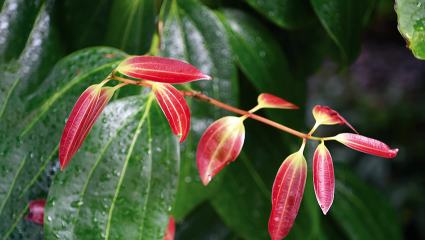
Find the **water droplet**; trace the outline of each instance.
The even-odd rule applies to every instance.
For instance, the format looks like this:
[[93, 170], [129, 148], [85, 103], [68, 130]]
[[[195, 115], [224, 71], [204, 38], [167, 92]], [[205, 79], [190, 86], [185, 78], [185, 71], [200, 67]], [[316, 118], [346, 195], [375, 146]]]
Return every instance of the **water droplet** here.
[[84, 204], [82, 201], [75, 201], [71, 203], [71, 207], [76, 208]]

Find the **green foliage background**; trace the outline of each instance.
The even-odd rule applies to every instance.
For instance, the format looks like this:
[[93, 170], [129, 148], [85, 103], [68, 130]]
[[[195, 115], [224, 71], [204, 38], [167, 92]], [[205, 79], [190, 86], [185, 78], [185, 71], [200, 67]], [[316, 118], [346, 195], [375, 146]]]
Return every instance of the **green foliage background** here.
[[[192, 115], [190, 134], [183, 144], [178, 144], [157, 104], [144, 97], [148, 90], [133, 86], [122, 88], [108, 105], [79, 151], [64, 171], [59, 170], [57, 151], [62, 130], [76, 100], [87, 87], [104, 79], [128, 55], [152, 54], [188, 62], [212, 77], [212, 81], [190, 82], [190, 87], [223, 102], [247, 110], [255, 106], [257, 95], [262, 92], [272, 93], [300, 106], [299, 111], [261, 110], [259, 114], [306, 133], [313, 124], [311, 109], [317, 104], [329, 106], [342, 114], [361, 134], [384, 141], [393, 148], [401, 148], [395, 159], [383, 159], [359, 153], [335, 143], [328, 146], [335, 162], [336, 189], [335, 200], [328, 215], [323, 216], [315, 198], [310, 167], [316, 143], [308, 143], [306, 154], [309, 172], [301, 207], [288, 239], [425, 239], [425, 201], [423, 169], [424, 143], [422, 138], [424, 101], [423, 92], [424, 63], [414, 58], [397, 31], [397, 16], [391, 0], [261, 0], [205, 1], [191, 0], [63, 0], [0, 0], [0, 167], [0, 239], [162, 239], [171, 213], [177, 220], [176, 239], [255, 240], [270, 239], [267, 227], [271, 206], [271, 189], [277, 170], [284, 159], [298, 148], [301, 142], [298, 138], [251, 120], [246, 121], [246, 140], [240, 156], [215, 177], [208, 187], [203, 186], [196, 167], [196, 148], [202, 133], [214, 120], [232, 113], [198, 101], [187, 98]], [[396, 10], [400, 29], [415, 57], [423, 58], [424, 1], [398, 1]], [[44, 227], [22, 219], [28, 210], [28, 202], [36, 199], [47, 199]], [[319, 127], [318, 136], [327, 136], [348, 130], [345, 126]], [[164, 23], [160, 37], [157, 26], [158, 22]]]

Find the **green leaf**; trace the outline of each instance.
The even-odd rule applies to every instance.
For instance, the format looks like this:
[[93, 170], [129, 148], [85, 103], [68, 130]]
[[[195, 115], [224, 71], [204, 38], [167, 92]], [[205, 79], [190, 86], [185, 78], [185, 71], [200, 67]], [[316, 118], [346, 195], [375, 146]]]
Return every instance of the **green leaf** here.
[[361, 36], [363, 28], [368, 21], [375, 2], [375, 0], [348, 0], [344, 1], [334, 0], [310, 0], [314, 10], [322, 24], [341, 51], [344, 59], [344, 65], [347, 66], [355, 61], [360, 52], [361, 44]]
[[57, 174], [49, 192], [48, 202], [46, 204], [45, 219], [46, 239], [160, 239], [164, 236], [176, 194], [179, 164], [179, 147], [177, 138], [173, 134], [163, 113], [151, 94], [149, 98], [137, 96], [117, 100], [107, 106], [85, 141], [80, 150], [73, 158], [65, 170]]
[[[181, 60], [189, 63], [214, 79], [210, 81], [200, 81], [192, 82], [186, 85], [192, 88], [229, 105], [236, 106], [238, 97], [238, 90], [236, 68], [233, 62], [226, 32], [220, 21], [210, 9], [193, 0], [179, 0], [173, 2], [164, 26], [161, 56]], [[217, 119], [230, 113], [207, 103], [188, 98], [187, 102], [191, 112], [191, 129], [188, 136], [181, 146], [181, 156], [182, 160], [177, 198], [173, 214], [176, 219], [182, 218], [203, 201], [211, 197], [223, 179], [222, 175], [218, 175], [205, 187], [201, 182], [196, 163], [196, 150], [200, 139], [207, 127]]]
[[197, 240], [202, 239], [229, 240], [236, 240], [237, 236], [232, 232], [220, 218], [214, 210], [208, 203], [204, 203], [198, 207], [176, 226], [175, 240]]
[[[271, 127], [259, 125], [260, 124], [246, 121], [247, 131], [245, 144], [240, 155], [236, 161], [228, 166], [229, 170], [225, 176], [224, 182], [217, 193], [211, 200], [213, 206], [226, 224], [234, 231], [245, 239], [250, 240], [266, 239], [270, 238], [268, 230], [268, 222], [272, 208], [271, 201], [271, 191], [275, 176], [282, 162], [285, 158], [279, 150], [283, 145], [279, 139], [278, 133]], [[312, 178], [308, 177], [301, 206], [294, 224], [289, 234], [285, 239], [313, 239], [317, 236], [318, 228], [318, 222], [312, 215], [314, 209], [310, 209], [310, 202], [315, 200], [314, 192], [312, 184]], [[319, 211], [318, 205], [315, 212]]]
[[405, 39], [409, 48], [418, 59], [425, 59], [425, 0], [396, 0], [396, 10], [398, 17], [398, 29]]
[[[20, 81], [11, 95], [0, 123], [0, 154], [5, 161], [0, 162], [2, 173], [0, 177], [0, 201], [4, 206], [0, 218], [4, 220], [4, 224], [0, 224], [0, 234], [2, 238], [8, 232], [16, 219], [26, 206], [30, 200], [45, 198], [51, 181], [50, 176], [54, 174], [58, 167], [53, 162], [56, 158], [57, 148], [66, 120], [70, 113], [76, 100], [87, 87], [102, 80], [109, 75], [112, 71], [125, 56], [123, 52], [110, 48], [93, 48], [83, 50], [69, 56], [58, 63], [40, 87], [36, 89], [32, 89], [30, 82]], [[27, 221], [22, 221], [17, 226], [17, 230], [13, 231], [14, 236], [26, 236], [32, 234], [38, 226]], [[42, 67], [51, 68], [46, 64], [40, 65], [23, 65], [23, 67]], [[18, 173], [18, 168], [26, 157], [26, 161]], [[34, 93], [27, 95], [21, 94], [30, 90]], [[26, 71], [22, 70], [14, 74], [23, 74]], [[12, 79], [16, 75], [7, 72]], [[29, 50], [34, 45], [29, 44]], [[39, 59], [40, 63], [47, 63]], [[110, 57], [112, 53], [116, 57]], [[45, 46], [42, 41], [41, 46]]]
[[257, 11], [277, 25], [283, 28], [292, 30], [304, 28], [311, 26], [315, 22], [317, 21], [313, 11], [310, 4], [307, 0], [288, 0], [284, 1], [268, 0], [263, 0], [259, 1], [255, 0], [244, 0], [249, 4]]
[[105, 42], [108, 46], [112, 46], [123, 50], [130, 54], [141, 55], [147, 53], [149, 50], [155, 27], [155, 11], [154, 7], [155, 1], [151, 0], [115, 0], [110, 15], [108, 28]]
[[336, 222], [350, 239], [403, 239], [397, 215], [391, 203], [384, 197], [369, 186], [356, 176], [348, 166], [336, 163], [335, 166], [335, 188], [336, 186], [334, 202], [329, 212]]

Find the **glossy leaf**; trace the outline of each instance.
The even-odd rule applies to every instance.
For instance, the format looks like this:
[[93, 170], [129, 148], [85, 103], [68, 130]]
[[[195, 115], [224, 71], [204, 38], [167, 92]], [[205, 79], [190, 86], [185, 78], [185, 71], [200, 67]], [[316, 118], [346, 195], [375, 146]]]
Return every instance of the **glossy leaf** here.
[[392, 158], [397, 155], [398, 149], [393, 149], [389, 148], [386, 144], [377, 140], [363, 136], [355, 134], [343, 133], [333, 137], [338, 141], [347, 146], [353, 149], [366, 153], [382, 157], [388, 158]]
[[180, 143], [184, 141], [188, 134], [190, 127], [190, 113], [189, 108], [184, 98], [177, 89], [175, 89], [172, 85], [155, 83], [152, 88], [156, 98], [164, 113], [170, 125], [172, 130], [175, 135], [180, 136]]
[[163, 239], [170, 217], [178, 183], [179, 157], [179, 145], [153, 95], [148, 98], [137, 96], [120, 99], [108, 104], [100, 117], [101, 121], [96, 123], [82, 146], [84, 150], [76, 153], [73, 160], [65, 170], [57, 173], [49, 191], [46, 207], [45, 239], [101, 239]]
[[30, 209], [30, 211], [25, 218], [27, 220], [40, 224], [44, 224], [44, 216], [46, 200], [44, 199], [40, 200], [36, 200], [32, 201], [29, 203]]
[[292, 109], [299, 109], [299, 107], [285, 100], [271, 94], [265, 93], [263, 93], [259, 95], [257, 100], [259, 105], [263, 108], [273, 108]]
[[[239, 90], [237, 80], [237, 69], [233, 61], [227, 33], [219, 19], [208, 7], [194, 0], [177, 0], [171, 2], [171, 7], [163, 29], [163, 38], [161, 42], [161, 57], [171, 58], [190, 63], [198, 69], [212, 77], [213, 81], [195, 81], [187, 83], [191, 88], [232, 106], [238, 106]], [[222, 182], [224, 169], [205, 187], [202, 183], [196, 164], [196, 150], [201, 137], [209, 125], [221, 117], [228, 116], [228, 111], [195, 99], [187, 98], [187, 103], [191, 111], [191, 129], [186, 140], [181, 145], [182, 164], [179, 177], [179, 188], [173, 214], [176, 220], [182, 218], [202, 202], [214, 195], [216, 190]]]
[[326, 106], [321, 107], [320, 105], [316, 105], [313, 109], [313, 115], [316, 121], [316, 124], [319, 125], [323, 124], [324, 125], [329, 125], [338, 124], [342, 125], [345, 124], [357, 133], [358, 133], [339, 113], [334, 110], [333, 110]]
[[204, 185], [207, 185], [216, 174], [220, 171], [228, 164], [236, 159], [242, 148], [245, 137], [245, 130], [242, 118], [229, 116], [218, 120], [208, 127], [201, 139], [198, 146], [196, 158], [199, 172]]
[[147, 53], [149, 50], [155, 27], [155, 1], [151, 0], [114, 0], [110, 14], [106, 38], [106, 45], [118, 48], [130, 54], [137, 55], [141, 55]]
[[375, 3], [375, 0], [371, 1], [367, 0], [348, 0], [344, 1], [334, 0], [310, 0], [314, 10], [320, 21], [329, 34], [341, 51], [344, 58], [344, 64], [347, 66], [355, 61], [360, 52], [362, 31], [369, 19], [370, 14]]
[[408, 48], [412, 50], [413, 54], [418, 58], [424, 60], [425, 58], [425, 11], [424, 7], [425, 1], [421, 0], [417, 1], [409, 0], [396, 0], [395, 6], [398, 17], [398, 29], [402, 35], [405, 39], [407, 43]]
[[305, 0], [289, 0], [285, 1], [267, 0], [261, 1], [249, 0], [245, 0], [249, 4], [266, 18], [267, 18], [280, 27], [293, 30], [302, 28], [306, 28], [312, 25], [316, 20], [313, 12], [309, 2]]
[[203, 80], [201, 79], [211, 80], [210, 76], [204, 74], [193, 66], [184, 62], [167, 58], [146, 56], [139, 56], [135, 57], [132, 57], [125, 60], [118, 66], [117, 71], [126, 75], [130, 77], [147, 80], [158, 82], [169, 83], [173, 84], [191, 82], [189, 81]]
[[321, 209], [325, 216], [332, 204], [334, 198], [335, 186], [335, 181], [333, 165], [332, 159], [330, 153], [326, 147], [323, 142], [317, 147], [313, 157], [313, 176], [314, 188], [317, 200]]
[[174, 240], [175, 230], [175, 223], [174, 218], [171, 214], [170, 218], [166, 231], [164, 238], [164, 240]]
[[300, 151], [290, 155], [285, 160], [279, 169], [273, 186], [272, 197], [272, 210], [269, 221], [269, 232], [273, 240], [279, 240], [284, 238], [290, 231], [297, 215], [301, 202], [306, 180], [307, 172], [307, 167], [306, 162], [301, 149]]

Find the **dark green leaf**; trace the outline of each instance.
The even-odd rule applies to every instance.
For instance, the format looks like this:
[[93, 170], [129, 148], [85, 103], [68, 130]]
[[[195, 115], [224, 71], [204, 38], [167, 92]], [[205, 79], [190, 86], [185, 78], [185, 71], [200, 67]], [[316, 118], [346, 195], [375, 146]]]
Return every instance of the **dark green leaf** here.
[[214, 210], [207, 202], [198, 207], [183, 220], [177, 224], [175, 236], [174, 240], [195, 240], [204, 239], [227, 240], [235, 240], [237, 239], [236, 235], [232, 232], [220, 218]]
[[283, 28], [294, 30], [295, 29], [305, 28], [311, 26], [316, 20], [314, 13], [308, 0], [288, 0], [284, 1], [276, 0], [244, 0], [247, 2], [255, 9], [259, 12], [264, 16], [269, 19], [274, 23]]
[[348, 0], [344, 1], [334, 0], [310, 0], [311, 3], [318, 17], [330, 36], [335, 42], [343, 54], [345, 66], [347, 66], [355, 61], [360, 52], [361, 42], [361, 34], [364, 27], [369, 18], [376, 0]]
[[425, 0], [396, 0], [396, 10], [398, 17], [398, 29], [405, 39], [409, 48], [417, 58], [424, 60], [425, 58]]
[[329, 211], [331, 215], [350, 239], [403, 239], [397, 216], [391, 204], [387, 199], [367, 185], [360, 179], [356, 176], [348, 166], [341, 164], [335, 164], [335, 196], [333, 204]]
[[161, 109], [156, 103], [154, 96], [149, 94], [150, 98], [131, 97], [115, 101], [107, 106], [85, 141], [80, 150], [73, 158], [65, 170], [57, 174], [49, 192], [48, 201], [46, 205], [45, 219], [46, 239], [148, 239], [157, 240], [164, 236], [174, 201], [177, 188], [179, 161], [179, 150], [178, 141], [172, 132]]
[[[173, 2], [164, 27], [161, 56], [181, 60], [191, 64], [212, 77], [212, 81], [198, 81], [187, 84], [192, 88], [227, 104], [236, 106], [238, 97], [238, 89], [236, 81], [236, 68], [232, 60], [226, 32], [220, 21], [213, 12], [206, 7], [193, 0], [179, 0]], [[196, 206], [213, 195], [216, 188], [222, 180], [222, 175], [216, 176], [206, 188], [202, 183], [196, 164], [196, 149], [202, 135], [207, 127], [220, 117], [231, 114], [229, 112], [206, 103], [191, 99], [186, 99], [191, 111], [191, 129], [187, 138], [181, 148], [182, 165], [181, 163], [179, 186], [175, 208], [173, 214], [176, 219], [184, 217]]]
[[110, 15], [108, 29], [106, 37], [106, 44], [123, 50], [130, 54], [140, 55], [148, 52], [151, 44], [151, 42], [155, 27], [155, 11], [154, 7], [155, 1], [151, 0], [115, 0]]

